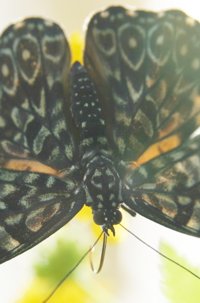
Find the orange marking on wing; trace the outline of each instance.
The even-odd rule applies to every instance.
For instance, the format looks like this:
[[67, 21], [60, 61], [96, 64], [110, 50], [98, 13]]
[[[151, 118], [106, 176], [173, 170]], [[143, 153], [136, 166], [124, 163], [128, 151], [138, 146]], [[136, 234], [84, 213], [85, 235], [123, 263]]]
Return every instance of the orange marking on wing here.
[[21, 171], [30, 171], [32, 172], [43, 173], [58, 176], [60, 173], [60, 171], [36, 161], [30, 160], [10, 160], [6, 162], [5, 162], [2, 164], [0, 166], [7, 169]]
[[181, 142], [180, 138], [176, 135], [174, 135], [170, 137], [161, 141], [161, 142], [151, 145], [138, 159], [138, 160], [131, 163], [131, 167], [133, 168], [137, 168], [137, 167], [162, 154], [170, 151], [179, 146]]

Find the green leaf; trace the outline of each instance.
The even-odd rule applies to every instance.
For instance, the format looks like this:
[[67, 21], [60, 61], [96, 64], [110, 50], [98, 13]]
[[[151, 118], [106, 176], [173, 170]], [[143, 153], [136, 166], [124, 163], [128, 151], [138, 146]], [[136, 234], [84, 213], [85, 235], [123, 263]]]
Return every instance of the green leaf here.
[[[76, 243], [72, 242], [66, 242], [65, 240], [59, 239], [56, 244], [56, 247], [50, 250], [46, 251], [41, 255], [40, 260], [34, 267], [37, 276], [41, 278], [44, 278], [53, 283], [59, 282], [81, 257], [82, 256], [82, 252], [78, 249]], [[69, 279], [73, 277], [76, 272], [76, 269], [69, 277]]]
[[[200, 302], [200, 280], [188, 272], [169, 261], [163, 258], [162, 261], [162, 266], [163, 290], [166, 296], [169, 300], [169, 302], [174, 303], [195, 303]], [[160, 246], [160, 251], [177, 262], [196, 274], [200, 276], [200, 269], [193, 266], [183, 257], [182, 257], [169, 245], [163, 242], [162, 242]]]

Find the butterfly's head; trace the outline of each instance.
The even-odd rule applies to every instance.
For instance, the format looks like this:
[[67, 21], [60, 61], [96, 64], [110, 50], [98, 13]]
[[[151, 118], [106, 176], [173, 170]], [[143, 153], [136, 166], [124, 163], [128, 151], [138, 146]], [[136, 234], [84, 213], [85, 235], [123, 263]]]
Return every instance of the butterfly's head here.
[[119, 224], [120, 223], [122, 219], [122, 215], [120, 211], [117, 209], [112, 208], [110, 209], [105, 209], [93, 210], [93, 217], [94, 221], [97, 225], [101, 225], [103, 230], [107, 235], [109, 234], [108, 231], [111, 230], [113, 234], [114, 235], [115, 235], [115, 231], [113, 225]]

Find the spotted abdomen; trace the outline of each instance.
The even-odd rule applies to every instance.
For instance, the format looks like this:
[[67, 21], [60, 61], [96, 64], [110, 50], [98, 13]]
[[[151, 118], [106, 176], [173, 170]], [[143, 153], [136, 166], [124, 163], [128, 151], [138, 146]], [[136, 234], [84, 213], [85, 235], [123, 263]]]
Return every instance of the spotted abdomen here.
[[72, 111], [72, 115], [75, 121], [76, 126], [78, 127], [81, 141], [81, 146], [96, 146], [103, 145], [103, 146], [107, 145], [107, 140], [105, 136], [105, 121], [102, 114], [102, 110], [100, 102], [93, 82], [89, 77], [86, 69], [77, 61], [72, 67], [71, 71], [72, 79], [72, 105], [71, 109]]

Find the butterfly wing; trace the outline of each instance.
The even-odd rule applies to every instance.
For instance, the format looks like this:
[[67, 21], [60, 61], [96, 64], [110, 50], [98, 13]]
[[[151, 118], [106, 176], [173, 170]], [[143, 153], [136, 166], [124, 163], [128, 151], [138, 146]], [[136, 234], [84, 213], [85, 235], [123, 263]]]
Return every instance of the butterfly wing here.
[[60, 180], [54, 176], [50, 176], [46, 174], [30, 172], [23, 172], [0, 169], [0, 174], [0, 258], [0, 263], [12, 258], [35, 245], [46, 238], [72, 219], [83, 206], [85, 198], [85, 194], [78, 186], [77, 182], [70, 177], [66, 177], [64, 181]]
[[61, 29], [54, 23], [45, 20], [33, 18], [21, 22], [11, 26], [4, 32], [0, 40], [0, 155], [2, 164], [6, 166], [10, 164], [5, 161], [12, 160], [36, 160], [57, 169], [63, 169], [71, 166], [76, 157], [76, 149], [72, 135], [73, 131], [71, 124], [67, 94], [68, 75], [70, 67], [70, 57], [69, 46]]
[[122, 178], [125, 186], [123, 201], [133, 210], [150, 219], [173, 229], [196, 236], [200, 236], [199, 200], [200, 194], [200, 153], [200, 138], [188, 139], [200, 124], [200, 45], [199, 41], [200, 31], [200, 24], [179, 11], [167, 11], [160, 14], [142, 11], [133, 11], [120, 7], [113, 7], [96, 14], [90, 21], [87, 33], [86, 41], [85, 62], [89, 72], [98, 85], [100, 97], [107, 127], [107, 134], [110, 143], [114, 150], [117, 150], [117, 159], [127, 163], [127, 173]]
[[73, 175], [73, 168], [77, 163], [77, 149], [75, 141], [74, 128], [70, 117], [67, 84], [69, 83], [70, 55], [68, 44], [62, 31], [57, 25], [49, 21], [35, 18], [26, 20], [11, 26], [4, 32], [0, 39], [0, 181], [0, 259], [1, 263], [19, 254], [35, 245], [50, 235], [70, 220], [83, 206], [85, 199], [85, 194], [81, 188], [78, 178]]
[[[118, 159], [126, 161], [136, 161], [149, 148], [159, 142], [156, 148], [164, 151], [178, 146], [199, 126], [200, 108], [200, 89], [199, 85], [200, 73], [200, 62], [199, 23], [190, 18], [180, 11], [167, 11], [159, 14], [145, 11], [133, 11], [120, 7], [111, 7], [106, 10], [96, 14], [89, 23], [86, 40], [85, 63], [98, 88], [107, 127], [107, 135], [112, 146], [117, 151]], [[168, 137], [172, 143], [166, 148]]]
[[200, 237], [200, 151], [200, 136], [188, 140], [180, 147], [156, 158], [134, 169], [130, 170], [126, 177], [125, 185], [129, 187], [128, 195], [124, 197], [125, 203], [132, 209], [144, 216], [154, 221], [178, 231]]

